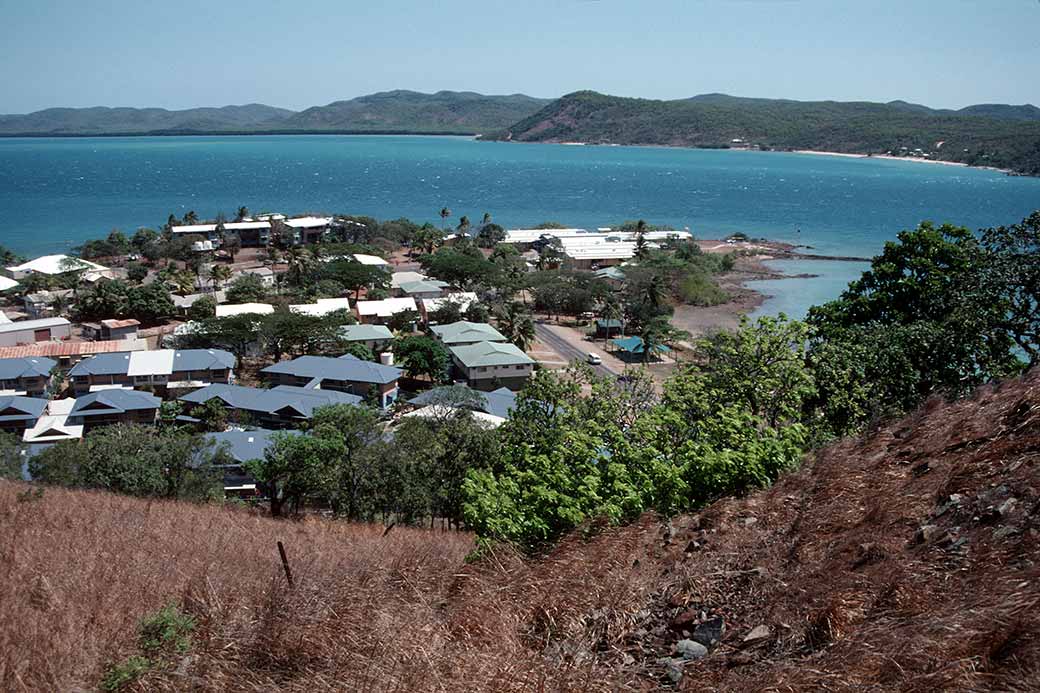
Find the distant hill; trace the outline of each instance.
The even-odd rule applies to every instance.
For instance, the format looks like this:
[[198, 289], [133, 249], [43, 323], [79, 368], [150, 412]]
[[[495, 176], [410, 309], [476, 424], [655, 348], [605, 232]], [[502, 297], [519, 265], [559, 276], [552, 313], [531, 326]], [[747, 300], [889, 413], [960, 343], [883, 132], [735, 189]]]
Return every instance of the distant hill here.
[[51, 108], [24, 115], [0, 115], [0, 134], [52, 134], [56, 135], [85, 134], [111, 134], [116, 133], [135, 134], [162, 131], [219, 131], [255, 129], [278, 121], [292, 114], [292, 111], [260, 104], [239, 105], [217, 108], [198, 108], [174, 111], [156, 108]]
[[439, 133], [477, 134], [501, 129], [539, 110], [552, 101], [521, 95], [487, 96], [471, 92], [440, 92], [429, 94], [400, 90], [379, 93], [311, 108], [299, 112], [258, 104], [172, 111], [152, 108], [52, 108], [24, 115], [0, 115], [0, 135], [62, 135], [239, 132], [311, 132], [315, 131]]
[[920, 150], [935, 159], [1006, 168], [1025, 174], [1040, 175], [1040, 119], [1033, 119], [1034, 106], [981, 105], [946, 113], [904, 102], [883, 103], [859, 102], [811, 102], [733, 97], [721, 94], [708, 94], [687, 99], [664, 101], [609, 96], [587, 90], [566, 95], [500, 132], [489, 135], [488, 139], [541, 142], [566, 142], [657, 145], [716, 148], [751, 145], [766, 149], [827, 151], [869, 154]]
[[432, 94], [401, 90], [378, 93], [307, 109], [286, 119], [283, 124], [284, 129], [302, 130], [398, 131], [409, 132], [433, 131], [438, 132], [482, 133], [500, 129], [532, 114], [549, 103], [551, 99], [539, 99], [520, 94], [495, 96], [488, 96], [475, 93], [442, 91]]

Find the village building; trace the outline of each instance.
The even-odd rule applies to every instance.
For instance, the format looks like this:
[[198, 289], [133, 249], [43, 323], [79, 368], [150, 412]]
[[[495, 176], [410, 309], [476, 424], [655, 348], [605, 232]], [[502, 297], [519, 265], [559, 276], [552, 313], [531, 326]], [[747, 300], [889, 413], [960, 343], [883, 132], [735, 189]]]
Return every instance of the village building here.
[[[516, 393], [505, 387], [485, 392], [474, 390], [462, 385], [452, 385], [433, 388], [424, 392], [409, 400], [409, 404], [417, 407], [426, 408], [431, 406], [455, 408], [460, 406], [497, 419], [497, 426], [509, 419], [516, 402], [517, 397]], [[451, 393], [460, 389], [467, 394], [454, 404], [451, 400]]]
[[34, 426], [47, 407], [47, 400], [39, 398], [16, 395], [5, 395], [0, 397], [0, 431], [21, 436], [24, 430]]
[[401, 295], [415, 299], [427, 299], [438, 298], [444, 295], [449, 286], [447, 282], [425, 279], [417, 281], [407, 282], [400, 285], [397, 290]]
[[398, 271], [391, 274], [390, 285], [391, 293], [395, 296], [401, 296], [399, 290], [402, 284], [427, 280], [427, 276], [419, 272], [413, 271]]
[[45, 357], [56, 360], [60, 369], [67, 369], [84, 359], [101, 354], [143, 351], [148, 349], [147, 341], [142, 339], [125, 339], [121, 340], [97, 341], [53, 341], [14, 346], [0, 346], [0, 359], [9, 358], [22, 358]]
[[266, 381], [273, 385], [285, 385], [349, 393], [358, 396], [374, 399], [382, 408], [394, 402], [398, 396], [398, 382], [403, 370], [393, 366], [365, 361], [348, 354], [339, 358], [319, 356], [302, 356], [295, 359], [274, 364], [261, 370]]
[[20, 283], [6, 276], [0, 276], [0, 292], [8, 291], [17, 288]]
[[49, 445], [68, 440], [77, 440], [82, 438], [84, 430], [83, 424], [71, 425], [67, 421], [76, 401], [74, 397], [48, 401], [47, 408], [32, 427], [26, 428], [22, 435], [23, 442], [30, 445], [34, 444]]
[[107, 270], [104, 266], [79, 258], [62, 254], [40, 256], [39, 257], [21, 264], [7, 267], [5, 271], [8, 277], [15, 280], [20, 280], [32, 274], [41, 274], [51, 276], [57, 276], [69, 273], [82, 272], [88, 270]]
[[162, 400], [154, 395], [137, 390], [119, 389], [108, 389], [77, 397], [66, 418], [66, 424], [74, 426], [82, 426], [85, 434], [98, 427], [121, 423], [154, 424]]
[[418, 315], [417, 305], [413, 298], [407, 297], [403, 298], [391, 298], [379, 300], [358, 301], [356, 306], [359, 322], [366, 324], [383, 324], [394, 315], [407, 311], [413, 311]]
[[278, 431], [266, 429], [253, 429], [247, 430], [234, 429], [225, 431], [204, 433], [204, 439], [212, 443], [215, 451], [220, 451], [224, 463], [213, 465], [222, 473], [225, 498], [244, 498], [256, 495], [257, 491], [256, 481], [243, 466], [250, 460], [263, 459], [266, 452], [273, 442], [273, 436], [277, 433], [293, 435], [302, 435], [300, 431]]
[[490, 342], [486, 341], [473, 344], [454, 346], [449, 349], [457, 371], [470, 387], [483, 391], [490, 391], [505, 387], [512, 390], [521, 389], [533, 373], [534, 361], [515, 345], [507, 342]]
[[379, 325], [353, 324], [355, 325], [346, 325], [340, 328], [340, 335], [345, 341], [353, 343], [361, 343], [376, 354], [388, 348], [393, 338], [393, 334], [387, 326]]
[[447, 347], [472, 345], [482, 342], [508, 342], [507, 338], [492, 326], [486, 323], [478, 323], [466, 321], [457, 322], [443, 325], [431, 325], [430, 330], [437, 339]]
[[38, 319], [12, 322], [0, 324], [0, 346], [12, 346], [57, 340], [69, 339], [71, 335], [71, 323], [67, 319], [60, 317], [50, 317]]
[[324, 235], [330, 228], [334, 219], [330, 217], [324, 217], [307, 216], [303, 217], [285, 219], [283, 223], [293, 230], [293, 244], [298, 245], [304, 245], [317, 243], [321, 241]]
[[242, 270], [234, 274], [233, 279], [238, 277], [250, 275], [258, 277], [263, 285], [267, 287], [271, 287], [275, 285], [275, 273], [270, 267], [257, 267]]
[[586, 229], [570, 228], [563, 229], [510, 229], [505, 231], [505, 238], [503, 242], [513, 245], [522, 252], [533, 249], [556, 238], [567, 237], [590, 233]]
[[317, 300], [312, 304], [297, 304], [289, 306], [289, 310], [295, 313], [317, 317], [321, 317], [337, 311], [350, 311], [350, 302], [349, 298], [322, 298]]
[[82, 334], [84, 339], [99, 341], [104, 340], [137, 339], [140, 323], [137, 319], [107, 319], [97, 323], [87, 322], [81, 323]]
[[220, 384], [215, 384], [200, 389], [179, 398], [183, 403], [201, 405], [215, 399], [220, 401], [227, 409], [246, 415], [255, 423], [262, 427], [275, 429], [294, 428], [311, 418], [315, 409], [324, 406], [339, 404], [359, 405], [362, 401], [362, 397], [348, 393], [319, 389], [283, 386], [266, 389]]
[[45, 394], [51, 385], [53, 371], [58, 364], [55, 360], [43, 357], [24, 357], [20, 358], [6, 358], [0, 359], [0, 395], [10, 395], [41, 396]]
[[274, 312], [274, 306], [269, 304], [259, 303], [254, 303], [216, 305], [215, 316], [219, 318], [245, 314], [266, 315]]
[[102, 354], [80, 362], [69, 371], [73, 393], [82, 394], [114, 387], [135, 388], [147, 388], [161, 393], [171, 390], [180, 390], [202, 387], [209, 384], [232, 382], [236, 359], [231, 353], [217, 349], [197, 349], [179, 350], [166, 349], [118, 354]]
[[389, 270], [390, 264], [384, 259], [374, 255], [357, 253], [353, 255], [354, 260], [364, 265], [382, 267]]
[[71, 288], [66, 290], [40, 291], [23, 295], [23, 307], [27, 316], [32, 319], [51, 317], [61, 312], [57, 307], [63, 305], [67, 308], [70, 300], [73, 298], [74, 292]]
[[457, 305], [460, 311], [464, 311], [468, 310], [470, 306], [478, 302], [478, 295], [474, 292], [457, 292], [436, 298], [424, 298], [419, 301], [423, 320], [428, 322], [432, 313], [449, 303]]
[[226, 302], [226, 292], [222, 290], [206, 293], [199, 293], [184, 295], [171, 294], [171, 299], [177, 309], [182, 315], [187, 313], [188, 309], [197, 301], [205, 297], [212, 298], [218, 305]]

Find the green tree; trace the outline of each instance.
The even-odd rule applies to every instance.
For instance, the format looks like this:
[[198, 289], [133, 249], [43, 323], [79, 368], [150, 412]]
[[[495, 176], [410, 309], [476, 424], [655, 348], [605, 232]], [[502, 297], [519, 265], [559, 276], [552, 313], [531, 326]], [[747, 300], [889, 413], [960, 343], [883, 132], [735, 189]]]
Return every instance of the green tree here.
[[268, 295], [268, 289], [258, 275], [252, 274], [244, 274], [235, 278], [227, 287], [226, 294], [229, 303], [235, 304], [260, 302], [266, 299]]
[[0, 479], [19, 480], [22, 478], [22, 445], [17, 437], [8, 433], [0, 433]]
[[227, 265], [217, 264], [212, 267], [210, 271], [210, 276], [217, 288], [221, 287], [231, 279], [232, 273], [231, 269]]
[[438, 341], [430, 337], [417, 335], [404, 337], [396, 339], [393, 344], [393, 350], [397, 364], [405, 369], [408, 376], [414, 378], [425, 376], [435, 383], [447, 381], [451, 359], [450, 355], [446, 348]]
[[214, 317], [217, 304], [214, 298], [210, 296], [202, 296], [194, 301], [194, 302], [187, 310], [187, 316], [189, 320], [196, 321], [205, 320]]
[[337, 441], [306, 435], [296, 435], [288, 433], [278, 433], [272, 437], [263, 459], [250, 460], [244, 465], [267, 495], [272, 516], [279, 517], [288, 513], [297, 514], [306, 502], [327, 498], [330, 492], [333, 469], [344, 453], [342, 444]]

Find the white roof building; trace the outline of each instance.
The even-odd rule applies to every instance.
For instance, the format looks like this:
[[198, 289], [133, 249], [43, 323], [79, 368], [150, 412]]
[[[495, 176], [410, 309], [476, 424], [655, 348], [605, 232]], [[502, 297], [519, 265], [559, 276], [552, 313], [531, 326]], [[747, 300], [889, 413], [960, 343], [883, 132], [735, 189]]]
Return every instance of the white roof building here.
[[400, 271], [392, 273], [390, 285], [392, 289], [397, 289], [403, 284], [426, 280], [426, 276], [419, 272], [411, 271]]
[[377, 256], [357, 253], [352, 256], [358, 262], [365, 265], [376, 266], [387, 266], [390, 264], [385, 260]]
[[325, 298], [321, 299], [317, 299], [315, 304], [298, 304], [289, 306], [290, 311], [297, 313], [320, 317], [339, 310], [350, 310], [350, 303], [349, 298]]
[[20, 284], [18, 282], [6, 276], [0, 276], [0, 291], [6, 291], [16, 287]]
[[23, 434], [23, 443], [50, 443], [83, 438], [83, 425], [71, 426], [67, 424], [68, 417], [76, 401], [73, 397], [48, 401], [46, 413], [38, 419], [34, 426], [25, 430]]
[[357, 310], [360, 317], [372, 317], [387, 318], [395, 314], [409, 310], [417, 311], [417, 307], [414, 299], [409, 297], [402, 298], [390, 298], [381, 300], [357, 301]]
[[544, 236], [550, 236], [559, 238], [588, 233], [586, 229], [570, 228], [565, 229], [511, 229], [505, 231], [505, 243], [528, 244], [535, 242]]
[[246, 303], [242, 304], [226, 304], [216, 306], [215, 317], [225, 317], [243, 314], [257, 314], [261, 315], [273, 313], [275, 308], [269, 304], [255, 303]]
[[[217, 223], [209, 223], [207, 224], [181, 225], [169, 227], [172, 234], [208, 234], [217, 231]], [[272, 226], [269, 221], [242, 221], [240, 222], [228, 222], [224, 223], [224, 229], [228, 231], [239, 231], [268, 229]]]
[[296, 218], [287, 219], [283, 222], [288, 226], [295, 229], [301, 229], [318, 228], [328, 226], [332, 221], [332, 217], [323, 217], [307, 216]]
[[5, 268], [12, 278], [17, 279], [32, 273], [51, 275], [57, 275], [75, 271], [92, 270], [107, 270], [104, 266], [82, 259], [62, 254], [40, 256], [25, 263]]
[[421, 302], [424, 312], [428, 315], [447, 303], [456, 303], [462, 311], [466, 310], [474, 303], [478, 301], [477, 293], [472, 292], [459, 292], [436, 298], [430, 298], [422, 299]]

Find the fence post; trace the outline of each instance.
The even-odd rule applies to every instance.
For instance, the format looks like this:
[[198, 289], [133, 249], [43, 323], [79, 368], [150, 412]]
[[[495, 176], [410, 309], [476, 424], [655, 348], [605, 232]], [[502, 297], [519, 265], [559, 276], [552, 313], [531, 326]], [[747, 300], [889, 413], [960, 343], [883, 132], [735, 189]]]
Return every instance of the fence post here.
[[277, 546], [284, 571], [289, 587], [294, 589], [294, 581], [290, 567], [282, 541], [277, 541]]

